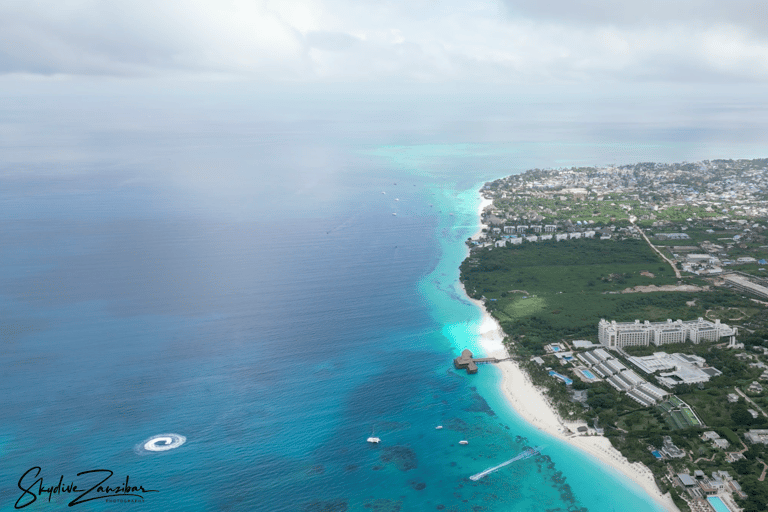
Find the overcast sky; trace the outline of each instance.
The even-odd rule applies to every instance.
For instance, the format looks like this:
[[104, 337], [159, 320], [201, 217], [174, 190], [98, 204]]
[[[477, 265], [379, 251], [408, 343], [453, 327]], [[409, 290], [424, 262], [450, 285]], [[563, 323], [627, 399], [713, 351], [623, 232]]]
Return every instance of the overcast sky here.
[[640, 82], [701, 83], [758, 83], [768, 81], [768, 5], [765, 0], [411, 0], [121, 0], [3, 0], [0, 4], [0, 73], [7, 79], [80, 75], [138, 77], [191, 77], [304, 82], [439, 83], [462, 82], [503, 83], [636, 83]]

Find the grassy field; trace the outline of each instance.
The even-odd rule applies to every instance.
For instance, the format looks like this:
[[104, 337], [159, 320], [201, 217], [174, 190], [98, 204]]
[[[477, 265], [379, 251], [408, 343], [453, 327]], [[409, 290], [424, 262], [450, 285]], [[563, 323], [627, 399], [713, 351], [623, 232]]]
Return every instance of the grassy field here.
[[619, 293], [623, 290], [640, 285], [668, 285], [677, 283], [671, 268], [656, 256], [642, 240], [609, 241], [584, 239], [557, 242], [551, 241], [475, 251], [462, 265], [462, 278], [470, 295], [476, 298], [485, 297], [487, 306], [509, 334], [536, 337], [543, 343], [564, 337], [575, 336], [595, 339], [600, 318], [622, 321], [638, 319], [655, 321], [680, 318], [689, 319], [704, 315], [706, 303], [699, 300], [693, 308], [685, 303], [706, 294], [677, 292]]

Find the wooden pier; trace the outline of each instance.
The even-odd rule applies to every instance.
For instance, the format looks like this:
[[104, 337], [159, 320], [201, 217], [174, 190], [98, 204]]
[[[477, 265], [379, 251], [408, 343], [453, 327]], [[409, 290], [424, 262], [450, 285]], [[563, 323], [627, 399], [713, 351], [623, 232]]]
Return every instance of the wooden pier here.
[[497, 363], [508, 359], [510, 358], [503, 358], [501, 359], [493, 357], [483, 358], [474, 358], [472, 353], [469, 349], [464, 349], [459, 357], [455, 358], [453, 362], [456, 369], [466, 369], [468, 374], [473, 374], [478, 372], [477, 364]]

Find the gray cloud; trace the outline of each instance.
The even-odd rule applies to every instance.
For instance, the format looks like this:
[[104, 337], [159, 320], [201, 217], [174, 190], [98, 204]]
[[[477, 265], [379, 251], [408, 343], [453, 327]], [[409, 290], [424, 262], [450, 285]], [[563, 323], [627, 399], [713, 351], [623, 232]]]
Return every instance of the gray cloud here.
[[340, 32], [316, 31], [311, 31], [306, 34], [305, 39], [307, 44], [312, 48], [316, 48], [321, 50], [334, 51], [347, 51], [361, 44], [361, 40], [349, 34]]
[[696, 24], [717, 25], [728, 24], [752, 28], [755, 32], [766, 33], [768, 29], [768, 3], [752, 0], [642, 0], [583, 0], [578, 2], [571, 0], [503, 0], [509, 15], [514, 17], [519, 16], [585, 26], [596, 25], [608, 25], [633, 26], [655, 24], [692, 25]]
[[458, 81], [530, 83], [612, 81], [725, 81], [758, 82], [768, 80], [768, 26], [764, 1], [679, 0], [674, 2], [605, 0], [568, 1], [562, 0], [490, 0], [474, 2], [385, 1], [365, 4], [351, 0], [256, 0], [230, 3], [208, 0], [191, 3], [182, 0], [118, 2], [107, 0], [38, 1], [7, 0], [0, 5], [0, 74], [147, 76], [221, 76], [273, 81], [434, 82]]

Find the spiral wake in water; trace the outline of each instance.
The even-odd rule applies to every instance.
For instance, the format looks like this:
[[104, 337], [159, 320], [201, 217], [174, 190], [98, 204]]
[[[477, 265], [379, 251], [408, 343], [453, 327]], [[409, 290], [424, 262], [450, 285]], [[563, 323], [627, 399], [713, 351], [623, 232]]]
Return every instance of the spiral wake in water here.
[[177, 448], [186, 442], [186, 437], [178, 434], [171, 433], [154, 436], [137, 445], [137, 451], [152, 452], [159, 452], [171, 450]]

